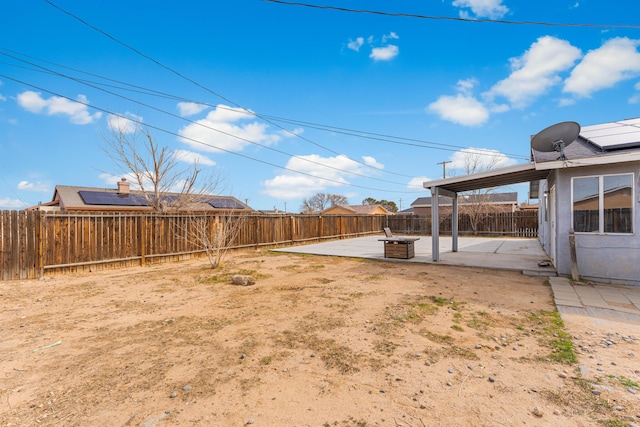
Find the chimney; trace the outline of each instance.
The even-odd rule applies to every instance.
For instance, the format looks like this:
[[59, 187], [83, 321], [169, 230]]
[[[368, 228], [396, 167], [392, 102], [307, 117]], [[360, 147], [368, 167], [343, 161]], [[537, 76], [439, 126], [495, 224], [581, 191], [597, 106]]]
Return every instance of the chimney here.
[[130, 184], [124, 177], [117, 183], [118, 187], [118, 193], [121, 194], [129, 194], [130, 192]]

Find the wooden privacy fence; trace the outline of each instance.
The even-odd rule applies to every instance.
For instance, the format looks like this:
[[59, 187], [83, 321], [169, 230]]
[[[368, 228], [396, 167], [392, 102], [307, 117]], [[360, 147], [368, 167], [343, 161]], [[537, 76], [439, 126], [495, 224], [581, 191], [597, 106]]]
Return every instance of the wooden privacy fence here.
[[[306, 242], [357, 236], [381, 232], [384, 227], [390, 227], [394, 233], [431, 235], [431, 218], [411, 215], [378, 216], [374, 215], [275, 215], [251, 214], [238, 215], [208, 214], [160, 214], [138, 213], [48, 213], [36, 211], [0, 211], [0, 280], [9, 280], [39, 278], [47, 272], [68, 272], [129, 266], [185, 259], [205, 252], [205, 245], [212, 245], [220, 236], [225, 240], [218, 244], [230, 249], [286, 245]], [[459, 229], [460, 235], [503, 235], [523, 237], [537, 237], [537, 212], [500, 213], [489, 214], [476, 221], [474, 230], [468, 217], [460, 214]], [[451, 233], [451, 216], [443, 215], [440, 220], [442, 234]]]
[[[47, 272], [95, 271], [99, 269], [138, 265], [166, 260], [181, 260], [204, 252], [204, 244], [211, 244], [222, 235], [225, 240], [221, 244], [230, 249], [240, 248], [287, 245], [309, 241], [350, 237], [381, 232], [386, 217], [365, 215], [334, 216], [304, 215], [256, 215], [113, 213], [49, 213], [34, 211], [0, 211], [0, 280], [28, 279], [41, 277]], [[223, 230], [238, 230], [232, 233]]]
[[[462, 213], [458, 215], [458, 227], [459, 235], [507, 236], [518, 237], [538, 237], [538, 210], [530, 211], [502, 212], [488, 213], [476, 216], [475, 219], [469, 215]], [[387, 217], [387, 224], [393, 231], [398, 233], [431, 235], [431, 217], [427, 216], [407, 215], [394, 215]], [[449, 235], [452, 231], [452, 218], [451, 214], [440, 215], [440, 233]]]

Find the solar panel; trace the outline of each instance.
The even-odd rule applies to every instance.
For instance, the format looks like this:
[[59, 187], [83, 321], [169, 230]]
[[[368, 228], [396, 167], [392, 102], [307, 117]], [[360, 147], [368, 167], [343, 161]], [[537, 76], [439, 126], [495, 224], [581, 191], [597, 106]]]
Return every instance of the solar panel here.
[[[130, 193], [124, 194], [113, 192], [82, 190], [78, 192], [86, 205], [114, 206], [150, 206], [143, 195]], [[206, 203], [216, 209], [243, 209], [246, 207], [233, 198], [221, 197], [215, 197], [202, 200], [203, 203]], [[171, 206], [180, 197], [176, 194], [161, 195], [161, 200], [166, 202], [167, 206]], [[150, 196], [151, 200], [155, 200], [155, 196]]]
[[217, 209], [244, 209], [244, 205], [241, 204], [235, 200], [230, 198], [214, 198], [207, 200], [208, 204]]
[[104, 206], [108, 205], [117, 206], [148, 206], [147, 202], [143, 196], [129, 193], [130, 194], [123, 194], [112, 192], [106, 192], [82, 190], [78, 192], [86, 205], [100, 205]]
[[606, 151], [627, 148], [631, 148], [640, 146], [640, 118], [636, 118], [620, 121], [590, 126], [586, 126], [581, 129], [580, 135], [601, 149]]

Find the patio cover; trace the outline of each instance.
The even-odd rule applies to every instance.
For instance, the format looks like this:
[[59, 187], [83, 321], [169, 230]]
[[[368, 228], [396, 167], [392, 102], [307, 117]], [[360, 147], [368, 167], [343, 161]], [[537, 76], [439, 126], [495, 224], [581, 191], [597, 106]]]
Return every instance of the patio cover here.
[[[540, 180], [547, 178], [550, 170], [537, 170], [534, 163], [527, 163], [478, 173], [431, 181], [424, 182], [423, 186], [431, 191], [431, 196], [432, 207], [431, 212], [432, 218], [438, 218], [438, 196], [444, 196], [453, 198], [452, 209], [452, 252], [458, 252], [458, 214], [457, 199], [458, 193], [462, 192]], [[432, 256], [434, 262], [438, 262], [440, 258], [439, 249], [439, 221], [432, 221]]]

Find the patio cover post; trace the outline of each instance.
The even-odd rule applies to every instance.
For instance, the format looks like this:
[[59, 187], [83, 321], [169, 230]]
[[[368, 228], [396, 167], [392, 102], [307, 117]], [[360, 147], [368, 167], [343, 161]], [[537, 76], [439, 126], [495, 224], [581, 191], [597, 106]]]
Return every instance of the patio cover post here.
[[439, 189], [438, 187], [431, 187], [430, 190], [432, 195], [431, 200], [431, 210], [432, 232], [432, 260], [437, 263], [440, 259], [439, 252], [439, 213], [438, 209]]
[[458, 206], [457, 193], [453, 193], [455, 194], [453, 198], [452, 207], [452, 252], [458, 252]]
[[458, 246], [457, 242], [458, 234], [457, 209], [457, 193], [437, 186], [428, 187], [432, 194], [431, 201], [432, 237], [432, 260], [437, 263], [440, 259], [439, 248], [439, 196], [452, 197], [453, 199], [452, 225], [453, 229], [453, 235], [452, 248], [454, 252], [457, 252]]

